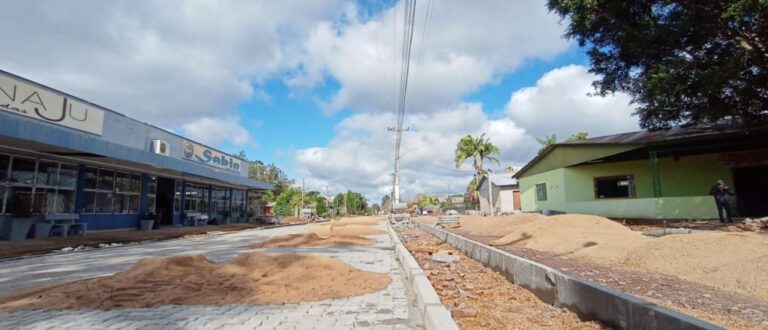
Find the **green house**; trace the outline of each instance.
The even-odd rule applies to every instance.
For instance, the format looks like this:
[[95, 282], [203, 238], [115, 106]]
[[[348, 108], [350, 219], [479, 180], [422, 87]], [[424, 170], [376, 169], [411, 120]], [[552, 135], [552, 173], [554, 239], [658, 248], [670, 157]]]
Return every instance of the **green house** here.
[[734, 209], [737, 216], [768, 216], [768, 126], [738, 129], [712, 126], [705, 128], [680, 128], [663, 131], [639, 131], [551, 145], [514, 175], [519, 181], [523, 211], [553, 211], [599, 215], [614, 218], [647, 219], [713, 219], [718, 217], [713, 198], [708, 192], [718, 179], [723, 179], [735, 194]]

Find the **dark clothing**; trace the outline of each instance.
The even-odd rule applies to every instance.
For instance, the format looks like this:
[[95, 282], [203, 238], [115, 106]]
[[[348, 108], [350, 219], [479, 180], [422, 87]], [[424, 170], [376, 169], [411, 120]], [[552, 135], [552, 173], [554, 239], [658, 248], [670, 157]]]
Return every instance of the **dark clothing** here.
[[[731, 212], [731, 196], [733, 195], [728, 188], [723, 187], [719, 185], [715, 185], [715, 186], [711, 188], [709, 194], [714, 196], [714, 198], [718, 211], [719, 218], [721, 223], [726, 223], [724, 222], [732, 223]], [[723, 211], [725, 211], [726, 218], [723, 217]]]

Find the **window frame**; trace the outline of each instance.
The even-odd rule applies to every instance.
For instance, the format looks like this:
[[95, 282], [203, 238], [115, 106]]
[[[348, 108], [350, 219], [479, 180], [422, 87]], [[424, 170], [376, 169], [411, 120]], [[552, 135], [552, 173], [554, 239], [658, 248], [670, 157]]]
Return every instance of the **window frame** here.
[[[540, 182], [542, 183], [538, 183], [535, 185], [536, 199], [537, 202], [544, 202], [548, 201], [547, 187], [547, 183], [545, 182]], [[538, 192], [543, 191], [543, 198], [541, 198], [541, 194]]]
[[[627, 199], [632, 199], [637, 198], [637, 193], [636, 188], [637, 186], [634, 174], [621, 174], [617, 175], [603, 176], [597, 177], [593, 177], [593, 196], [595, 200], [604, 200]], [[598, 193], [598, 186], [597, 184], [599, 180], [615, 179], [620, 178], [626, 180], [628, 178], [630, 182], [629, 186], [631, 189], [627, 191], [631, 194], [626, 197], [600, 197]]]
[[[86, 166], [85, 171], [96, 169], [95, 188], [83, 188], [83, 194], [93, 194], [93, 210], [89, 210], [84, 204], [81, 213], [86, 214], [112, 214], [135, 215], [140, 214], [141, 186], [141, 174], [136, 172], [124, 171], [115, 169], [92, 166]], [[99, 200], [99, 195], [104, 194], [112, 194], [111, 212], [97, 212]], [[111, 190], [107, 189], [103, 189], [102, 184], [102, 171], [108, 171], [112, 178]], [[128, 191], [119, 190], [118, 186], [118, 175], [127, 176]], [[134, 176], [138, 177], [138, 190], [134, 192], [132, 182]], [[127, 212], [122, 212], [123, 200], [127, 203]], [[136, 203], [136, 208], [132, 207], [134, 198]], [[116, 206], [121, 206], [121, 210], [116, 210]]]
[[[39, 212], [33, 211], [32, 214], [56, 214], [59, 208], [60, 192], [67, 191], [73, 196], [77, 189], [77, 182], [72, 186], [61, 185], [61, 170], [63, 165], [77, 168], [77, 164], [44, 158], [10, 154], [4, 153], [0, 153], [0, 155], [8, 157], [7, 174], [5, 178], [0, 178], [0, 184], [4, 189], [3, 193], [0, 197], [0, 214], [6, 214], [8, 196], [15, 187], [31, 188], [30, 207], [34, 207], [36, 204], [35, 197], [41, 192], [46, 195], [44, 207]], [[34, 163], [34, 173], [31, 184], [22, 182], [11, 182], [13, 166], [16, 159], [32, 160]], [[40, 166], [41, 162], [55, 164], [56, 171], [54, 179], [41, 183], [38, 182]], [[68, 203], [69, 208], [66, 213], [74, 213], [74, 198], [72, 198], [71, 203]], [[53, 196], [53, 202], [49, 207], [48, 194]]]

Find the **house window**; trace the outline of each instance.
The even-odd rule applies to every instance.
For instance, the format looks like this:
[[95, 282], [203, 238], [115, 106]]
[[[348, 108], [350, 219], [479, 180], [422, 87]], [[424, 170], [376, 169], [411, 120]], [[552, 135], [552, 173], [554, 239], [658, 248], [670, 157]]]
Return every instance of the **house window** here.
[[615, 198], [635, 198], [635, 184], [633, 175], [621, 175], [623, 176], [599, 177], [594, 179], [595, 199]]
[[538, 183], [540, 184], [536, 184], [536, 197], [537, 201], [547, 201], [546, 183]]

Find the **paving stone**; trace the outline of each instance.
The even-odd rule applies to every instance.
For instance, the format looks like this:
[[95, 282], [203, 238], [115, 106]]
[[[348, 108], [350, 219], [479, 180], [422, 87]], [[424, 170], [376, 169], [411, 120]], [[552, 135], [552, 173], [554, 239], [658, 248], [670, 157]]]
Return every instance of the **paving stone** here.
[[[104, 329], [108, 330], [139, 329], [314, 329], [350, 328], [354, 326], [379, 329], [411, 329], [422, 325], [420, 314], [409, 306], [413, 299], [407, 286], [388, 235], [372, 236], [379, 242], [371, 246], [357, 247], [341, 253], [335, 248], [291, 248], [269, 249], [269, 253], [295, 253], [330, 256], [359, 269], [389, 274], [393, 283], [382, 291], [356, 297], [272, 306], [229, 305], [225, 306], [183, 306], [177, 305], [148, 308], [123, 309], [106, 311], [94, 310], [34, 311], [0, 312], [0, 329]], [[6, 296], [17, 290], [43, 285], [48, 285], [97, 276], [109, 275], [129, 267], [138, 259], [150, 256], [158, 257], [185, 254], [195, 251], [219, 263], [247, 251], [241, 247], [273, 236], [304, 232], [306, 225], [265, 230], [250, 230], [191, 239], [173, 240], [103, 249], [95, 249], [79, 252], [50, 254], [21, 259], [0, 261], [0, 297]], [[388, 319], [404, 319], [409, 324], [377, 324]]]

